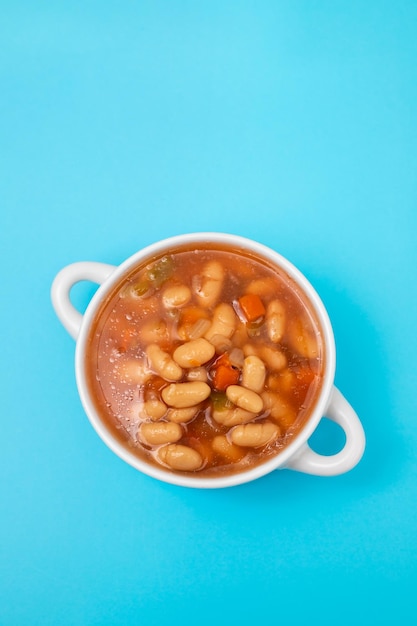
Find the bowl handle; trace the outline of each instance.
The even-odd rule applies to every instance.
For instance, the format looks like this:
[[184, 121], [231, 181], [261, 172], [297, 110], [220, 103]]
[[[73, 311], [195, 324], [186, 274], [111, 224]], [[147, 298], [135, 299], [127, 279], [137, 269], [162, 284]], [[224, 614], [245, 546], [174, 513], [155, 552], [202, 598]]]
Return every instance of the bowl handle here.
[[86, 262], [73, 263], [65, 267], [58, 273], [53, 282], [51, 289], [51, 297], [53, 306], [58, 317], [65, 328], [74, 339], [77, 339], [81, 325], [83, 316], [74, 306], [70, 299], [70, 289], [77, 283], [81, 281], [90, 281], [101, 285], [110, 275], [116, 268], [115, 266], [97, 262]]
[[365, 434], [361, 423], [355, 411], [337, 388], [333, 387], [328, 407], [325, 415], [340, 426], [344, 430], [346, 437], [345, 445], [341, 451], [333, 455], [321, 455], [313, 451], [306, 442], [297, 453], [284, 467], [309, 474], [324, 476], [330, 476], [344, 473], [354, 467], [362, 457], [365, 446]]

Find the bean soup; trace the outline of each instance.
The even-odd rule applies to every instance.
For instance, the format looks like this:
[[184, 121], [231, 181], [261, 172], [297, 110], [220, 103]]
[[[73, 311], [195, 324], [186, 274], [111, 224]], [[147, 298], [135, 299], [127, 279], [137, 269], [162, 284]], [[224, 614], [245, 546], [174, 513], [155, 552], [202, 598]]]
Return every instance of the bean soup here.
[[125, 276], [123, 283], [109, 295], [99, 311], [89, 335], [86, 358], [87, 382], [97, 410], [106, 425], [121, 442], [150, 463], [170, 471], [214, 477], [246, 470], [263, 462], [283, 449], [299, 431], [310, 415], [321, 389], [325, 356], [321, 330], [316, 317], [306, 297], [290, 277], [270, 262], [251, 253], [227, 246], [195, 244], [176, 248], [163, 256], [150, 258]]

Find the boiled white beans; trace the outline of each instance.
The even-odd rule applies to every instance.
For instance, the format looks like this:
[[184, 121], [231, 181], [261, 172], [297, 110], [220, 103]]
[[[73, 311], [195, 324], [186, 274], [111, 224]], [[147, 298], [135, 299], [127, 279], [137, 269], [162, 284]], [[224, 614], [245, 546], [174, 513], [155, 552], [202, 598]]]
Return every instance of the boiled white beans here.
[[258, 357], [254, 355], [252, 356], [247, 356], [244, 360], [243, 366], [242, 385], [247, 388], [259, 394], [264, 388], [266, 373], [266, 369], [262, 360]]
[[132, 358], [127, 360], [121, 361], [114, 367], [114, 373], [121, 382], [128, 383], [143, 384], [152, 377], [152, 373], [142, 359], [134, 359]]
[[290, 404], [280, 394], [270, 391], [266, 391], [262, 393], [265, 409], [269, 411], [270, 416], [280, 425], [289, 428], [295, 421], [296, 417], [296, 413]]
[[268, 335], [273, 344], [281, 341], [283, 337], [285, 329], [285, 308], [282, 302], [278, 300], [272, 300], [267, 307], [266, 320]]
[[173, 422], [180, 423], [186, 423], [190, 421], [194, 418], [196, 414], [199, 409], [199, 405], [191, 407], [183, 408], [176, 408], [178, 409], [173, 408], [169, 408], [166, 416], [168, 420]]
[[203, 459], [197, 451], [190, 447], [183, 445], [173, 443], [162, 447], [158, 450], [157, 455], [162, 463], [168, 465], [171, 469], [183, 471], [194, 471], [200, 469], [203, 464]]
[[167, 340], [169, 336], [167, 326], [164, 321], [159, 319], [155, 319], [144, 323], [139, 330], [138, 333], [139, 338], [144, 342], [148, 344], [156, 343]]
[[284, 353], [277, 349], [271, 348], [268, 346], [263, 346], [259, 351], [260, 355], [270, 369], [274, 370], [279, 371], [285, 368], [287, 364], [287, 360]]
[[151, 344], [146, 351], [150, 366], [155, 372], [164, 378], [169, 381], [176, 381], [182, 379], [183, 372], [181, 368], [171, 357], [168, 353], [164, 351], [156, 344]]
[[232, 403], [241, 408], [252, 413], [260, 413], [263, 408], [263, 400], [258, 394], [251, 390], [239, 385], [229, 385], [226, 390], [226, 396]]
[[178, 365], [183, 368], [189, 368], [201, 366], [212, 358], [215, 352], [215, 348], [210, 342], [203, 338], [199, 338], [185, 343], [178, 347], [173, 354], [173, 358]]
[[190, 381], [198, 381], [207, 382], [208, 378], [207, 370], [203, 367], [195, 367], [197, 368], [192, 368], [188, 370], [187, 375], [187, 379]]
[[234, 427], [231, 431], [230, 434], [231, 441], [236, 445], [247, 447], [260, 447], [272, 442], [278, 438], [280, 434], [280, 430], [278, 426], [270, 422], [263, 422], [261, 423], [250, 423]]
[[194, 406], [207, 399], [211, 392], [211, 388], [206, 382], [194, 381], [193, 382], [175, 383], [169, 385], [162, 390], [162, 396], [163, 400], [168, 406], [176, 408], [185, 408]]
[[305, 325], [301, 319], [293, 319], [289, 325], [288, 332], [288, 336], [291, 347], [302, 356], [309, 359], [318, 358], [319, 354], [317, 338], [315, 337], [313, 333], [306, 329]]
[[201, 274], [197, 277], [196, 286], [196, 294], [201, 303], [206, 307], [210, 307], [214, 305], [220, 296], [223, 284], [224, 276], [224, 271], [222, 265], [216, 261], [211, 261], [204, 266]]
[[139, 426], [138, 435], [141, 441], [150, 445], [159, 445], [178, 442], [181, 438], [183, 433], [180, 425], [173, 422], [144, 422]]
[[255, 294], [260, 296], [265, 297], [274, 292], [275, 288], [275, 284], [273, 278], [265, 278], [261, 279], [255, 279], [248, 285], [247, 289], [247, 293]]
[[223, 457], [227, 459], [231, 462], [236, 462], [240, 460], [244, 454], [240, 448], [228, 440], [227, 435], [219, 435], [213, 438], [212, 447], [215, 452]]
[[161, 401], [157, 398], [153, 398], [144, 402], [142, 406], [141, 415], [144, 419], [148, 418], [152, 420], [158, 420], [162, 418], [166, 414], [168, 407]]
[[238, 425], [247, 423], [253, 420], [257, 416], [252, 412], [248, 411], [236, 406], [235, 408], [229, 409], [218, 410], [214, 409], [212, 414], [213, 418], [217, 423], [227, 427], [230, 427]]
[[229, 339], [233, 335], [236, 325], [237, 318], [234, 310], [232, 306], [226, 303], [219, 304], [214, 311], [211, 327], [210, 328], [205, 335], [205, 338], [209, 340], [216, 335], [221, 335]]
[[166, 309], [181, 307], [188, 303], [191, 299], [192, 295], [189, 287], [185, 285], [176, 285], [165, 289], [162, 295], [162, 300], [164, 305]]

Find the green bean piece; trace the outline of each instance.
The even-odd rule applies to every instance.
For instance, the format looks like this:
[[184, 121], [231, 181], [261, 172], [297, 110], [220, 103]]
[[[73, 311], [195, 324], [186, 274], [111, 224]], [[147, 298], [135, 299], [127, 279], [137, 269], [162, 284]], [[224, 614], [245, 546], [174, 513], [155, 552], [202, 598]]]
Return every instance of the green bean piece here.
[[158, 288], [172, 275], [174, 268], [173, 258], [170, 256], [164, 256], [159, 260], [152, 265], [147, 272], [147, 276], [149, 280], [155, 288]]
[[227, 397], [226, 393], [218, 392], [213, 391], [210, 396], [210, 398], [213, 404], [213, 409], [216, 411], [223, 411], [232, 408], [233, 404]]
[[147, 294], [150, 288], [150, 283], [146, 280], [142, 280], [133, 284], [131, 287], [131, 292], [134, 296], [138, 297], [142, 297]]

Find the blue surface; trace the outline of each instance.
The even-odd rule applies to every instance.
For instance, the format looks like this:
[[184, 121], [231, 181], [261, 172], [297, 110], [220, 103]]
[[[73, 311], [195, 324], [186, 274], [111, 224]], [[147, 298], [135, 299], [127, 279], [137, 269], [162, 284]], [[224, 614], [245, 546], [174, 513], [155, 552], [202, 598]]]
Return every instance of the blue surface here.
[[[2, 0], [0, 24], [0, 172], [2, 306], [0, 311], [3, 340], [0, 362], [2, 409], [0, 552], [0, 626], [174, 624], [406, 624], [414, 611], [417, 580], [417, 420], [416, 415], [417, 283], [417, 2], [262, 1], [244, 2], [25, 2]], [[367, 433], [368, 446], [360, 466], [342, 477], [320, 478], [283, 471], [233, 489], [206, 492], [170, 486], [139, 474], [110, 453], [93, 431], [79, 403], [73, 372], [74, 343], [56, 320], [48, 295], [55, 272], [70, 262], [88, 259], [117, 264], [142, 246], [173, 234], [203, 230], [234, 232], [272, 246], [304, 271], [321, 295], [333, 320], [338, 352], [337, 384], [358, 411]], [[329, 427], [314, 435], [318, 448], [331, 451], [339, 436]], [[78, 306], [86, 307], [93, 287], [82, 285], [73, 291]]]

